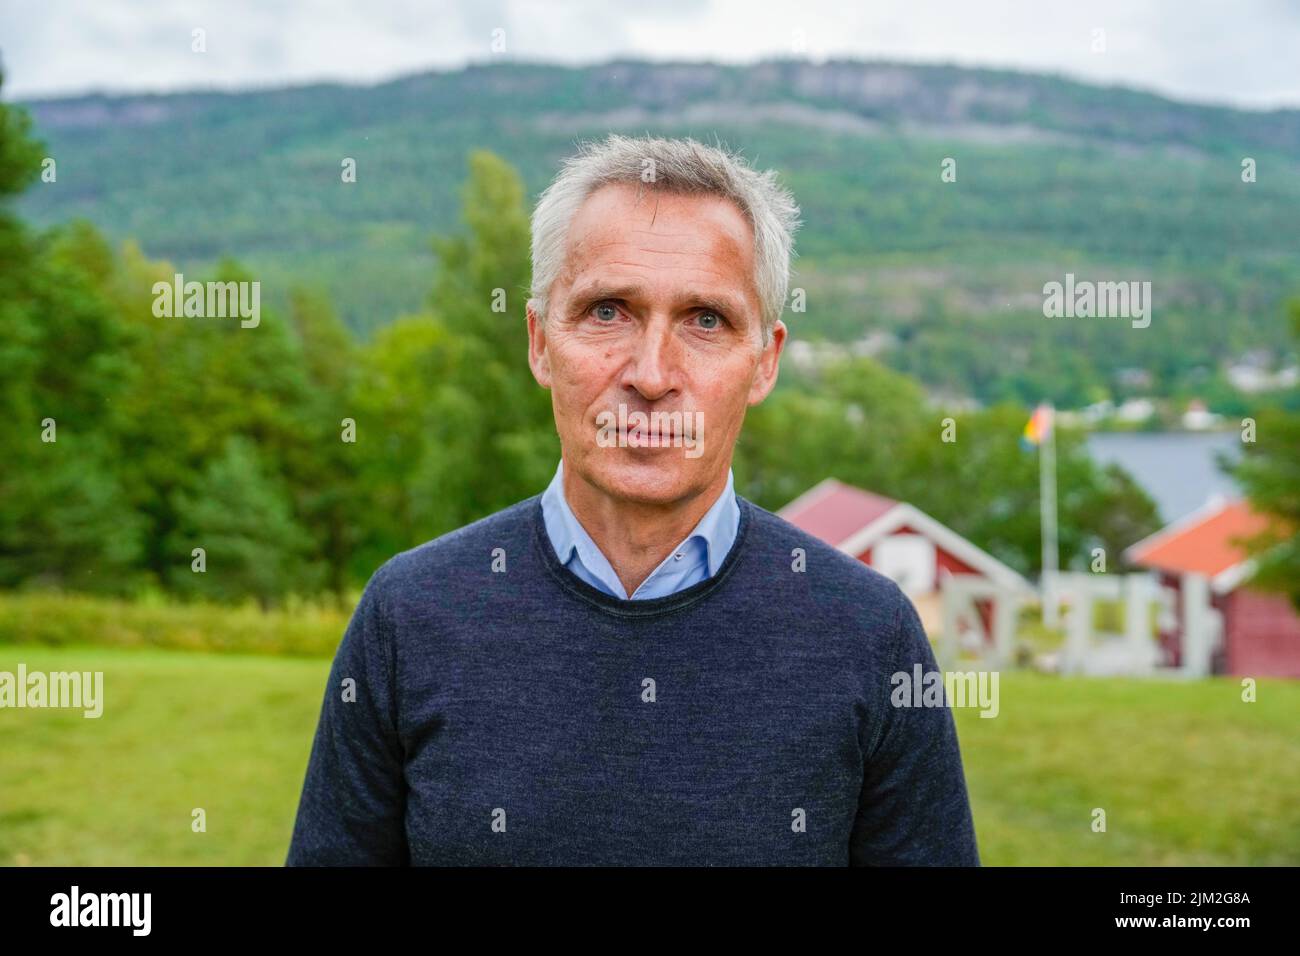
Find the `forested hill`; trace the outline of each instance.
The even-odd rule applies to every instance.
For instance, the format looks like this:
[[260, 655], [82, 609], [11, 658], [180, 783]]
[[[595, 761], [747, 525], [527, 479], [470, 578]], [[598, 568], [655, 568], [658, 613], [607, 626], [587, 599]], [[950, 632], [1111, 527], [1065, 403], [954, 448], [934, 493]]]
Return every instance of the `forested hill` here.
[[[796, 336], [856, 341], [871, 333], [883, 360], [947, 392], [989, 399], [1051, 397], [1067, 405], [1141, 391], [1167, 395], [1222, 394], [1224, 362], [1254, 350], [1286, 351], [1282, 301], [1300, 288], [1300, 111], [1253, 112], [1182, 103], [1127, 89], [1094, 87], [1054, 77], [950, 67], [851, 62], [772, 62], [749, 66], [623, 62], [574, 69], [502, 61], [366, 87], [326, 85], [235, 93], [72, 97], [26, 103], [58, 171], [57, 182], [34, 185], [19, 206], [25, 218], [44, 224], [81, 216], [190, 272], [232, 255], [262, 279], [269, 302], [284, 301], [294, 283], [324, 287], [352, 326], [365, 331], [423, 306], [433, 262], [429, 236], [455, 229], [468, 151], [487, 147], [516, 166], [535, 195], [576, 141], [612, 130], [690, 135], [739, 147], [759, 165], [779, 168], [804, 210], [794, 285], [808, 289], [808, 312], [789, 319]], [[1044, 319], [1042, 286], [1067, 274], [1099, 280], [1152, 280], [1154, 308], [1150, 328], [1134, 329], [1122, 320]], [[357, 182], [340, 181], [343, 158], [356, 159]], [[941, 181], [943, 159], [956, 159], [956, 182]], [[1254, 160], [1257, 182], [1241, 181], [1245, 158]]]

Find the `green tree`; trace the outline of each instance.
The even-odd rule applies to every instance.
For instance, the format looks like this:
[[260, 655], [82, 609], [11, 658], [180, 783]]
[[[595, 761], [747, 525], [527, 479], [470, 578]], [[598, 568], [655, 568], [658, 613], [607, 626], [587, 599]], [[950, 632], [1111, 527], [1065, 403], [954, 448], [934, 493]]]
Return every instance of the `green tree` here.
[[0, 586], [34, 583], [115, 591], [131, 586], [143, 528], [131, 512], [115, 462], [121, 450], [116, 441], [114, 402], [125, 380], [124, 337], [115, 322], [106, 284], [112, 271], [112, 252], [92, 227], [82, 222], [41, 233], [29, 233], [10, 211], [10, 200], [37, 176], [42, 148], [28, 136], [29, 122], [23, 111], [0, 101], [0, 561]]
[[[284, 484], [296, 521], [311, 507], [310, 488], [327, 477], [320, 464], [339, 432], [328, 435], [325, 410], [315, 410], [303, 346], [284, 317], [264, 307], [257, 327], [243, 328], [237, 318], [158, 316], [153, 311], [152, 283], [171, 280], [175, 270], [167, 263], [150, 262], [128, 247], [119, 272], [119, 322], [132, 333], [131, 380], [121, 396], [122, 444], [131, 451], [118, 466], [131, 493], [131, 505], [147, 523], [145, 566], [159, 581], [176, 582], [176, 555], [170, 544], [182, 525], [176, 502], [193, 499], [207, 466], [227, 453], [227, 441], [240, 435], [256, 444], [261, 465]], [[253, 277], [236, 263], [224, 261], [208, 279], [223, 282], [253, 282]], [[311, 581], [295, 582], [294, 590], [307, 591]]]
[[[1041, 554], [1038, 457], [1021, 449], [1019, 439], [1027, 413], [1021, 404], [1008, 403], [973, 412], [949, 413], [930, 403], [916, 382], [867, 358], [837, 362], [816, 374], [794, 379], [750, 413], [737, 450], [737, 476], [750, 496], [769, 509], [777, 509], [824, 478], [834, 477], [872, 492], [912, 503], [1018, 570], [1028, 574], [1041, 568]], [[1086, 567], [1093, 548], [1102, 546], [1114, 562], [1122, 549], [1160, 526], [1154, 502], [1122, 471], [1098, 468], [1089, 456], [1082, 435], [1069, 430], [1057, 430], [1058, 542], [1063, 566]]]
[[503, 508], [536, 492], [548, 479], [560, 454], [549, 394], [537, 384], [529, 369], [525, 308], [531, 266], [529, 220], [523, 185], [517, 172], [498, 156], [478, 150], [469, 157], [470, 174], [463, 191], [464, 233], [434, 242], [440, 262], [430, 304], [435, 313], [465, 343], [462, 357], [455, 367], [454, 389], [476, 413], [453, 431], [442, 430], [447, 457], [430, 469], [447, 485], [461, 488], [465, 511], [451, 519], [454, 526]]
[[[22, 193], [39, 174], [43, 150], [42, 145], [31, 136], [31, 121], [27, 113], [20, 108], [0, 101], [0, 203], [6, 202], [12, 197]], [[7, 208], [0, 206], [0, 220], [7, 220], [11, 224], [17, 223]], [[4, 88], [4, 71], [0, 68], [0, 89]]]
[[907, 465], [901, 449], [920, 434], [927, 421], [922, 390], [914, 381], [868, 358], [835, 362], [819, 372], [773, 392], [762, 404], [750, 410], [736, 450], [736, 475], [750, 497], [767, 508], [776, 509], [821, 480], [830, 476], [884, 495], [904, 495]]
[[[381, 329], [362, 353], [355, 403], [361, 436], [358, 443], [366, 450], [361, 462], [361, 489], [368, 506], [365, 513], [368, 533], [360, 559], [362, 567], [373, 568], [395, 552], [413, 546], [449, 527], [465, 509], [440, 478], [448, 447], [446, 435], [454, 433], [459, 423], [471, 421], [477, 410], [456, 389], [465, 341], [429, 315], [404, 317]], [[472, 460], [459, 463], [471, 467]]]
[[[1022, 573], [1041, 571], [1041, 509], [1038, 452], [1022, 449], [1020, 438], [1028, 412], [1019, 404], [1007, 403], [976, 411], [954, 415], [956, 442], [940, 442], [937, 429], [922, 442], [913, 443], [908, 465], [912, 502]], [[1056, 451], [1058, 544], [1061, 568], [1088, 569], [1092, 548], [1104, 547], [1110, 568], [1115, 568], [1123, 548], [1160, 527], [1155, 503], [1119, 469], [1100, 469], [1089, 455], [1083, 433], [1058, 425], [1055, 434]]]
[[[1256, 423], [1256, 441], [1243, 444], [1243, 456], [1232, 470], [1255, 509], [1273, 519], [1265, 531], [1248, 542], [1247, 546], [1257, 564], [1253, 582], [1265, 588], [1287, 594], [1295, 607], [1300, 610], [1300, 412], [1279, 408], [1260, 411]], [[1293, 336], [1300, 343], [1300, 299], [1288, 305], [1289, 320]]]
[[368, 412], [364, 426], [382, 445], [386, 461], [367, 456], [366, 483], [386, 513], [377, 520], [389, 527], [386, 537], [407, 547], [470, 522], [534, 494], [549, 478], [560, 455], [548, 393], [538, 385], [530, 372], [524, 307], [529, 275], [529, 227], [522, 183], [514, 169], [493, 154], [479, 150], [469, 157], [470, 174], [463, 191], [462, 233], [433, 240], [439, 261], [427, 314], [409, 317], [382, 331], [365, 354], [364, 392], [357, 401]]
[[291, 294], [290, 321], [298, 342], [308, 387], [301, 416], [308, 441], [292, 448], [285, 466], [294, 479], [296, 509], [315, 540], [315, 550], [324, 563], [327, 588], [341, 599], [351, 582], [351, 563], [366, 530], [369, 508], [360, 485], [360, 461], [367, 451], [379, 453], [359, 428], [357, 398], [361, 380], [358, 374], [359, 347], [324, 295], [299, 288]]
[[[315, 591], [319, 569], [311, 562], [312, 538], [295, 519], [287, 491], [271, 472], [256, 444], [241, 435], [227, 438], [223, 452], [204, 469], [192, 492], [179, 492], [175, 504], [177, 528], [169, 538], [169, 581], [178, 592], [224, 601], [255, 597], [265, 608], [289, 592]], [[203, 548], [206, 568], [202, 573], [194, 570], [193, 550]]]

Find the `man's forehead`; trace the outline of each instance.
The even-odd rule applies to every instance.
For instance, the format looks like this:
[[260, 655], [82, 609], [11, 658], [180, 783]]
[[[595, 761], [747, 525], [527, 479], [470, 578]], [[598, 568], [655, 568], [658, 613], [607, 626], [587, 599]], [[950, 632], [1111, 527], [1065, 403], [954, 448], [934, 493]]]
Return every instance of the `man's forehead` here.
[[738, 245], [752, 247], [753, 233], [748, 218], [735, 202], [724, 197], [705, 193], [685, 193], [667, 189], [621, 183], [613, 183], [597, 188], [581, 203], [570, 224], [569, 240], [580, 241], [594, 233], [608, 232], [610, 226], [624, 225], [662, 235], [669, 235], [674, 223], [679, 228], [686, 223], [707, 223], [714, 231], [725, 235]]
[[696, 292], [720, 294], [723, 287], [734, 287], [741, 297], [753, 293], [753, 232], [746, 217], [732, 201], [712, 195], [687, 195], [616, 184], [595, 190], [584, 202], [571, 222], [561, 277], [576, 295], [583, 288], [618, 282], [629, 287], [628, 292], [645, 293], [644, 283], [634, 282], [633, 273], [663, 269], [696, 274], [693, 284], [701, 286]]

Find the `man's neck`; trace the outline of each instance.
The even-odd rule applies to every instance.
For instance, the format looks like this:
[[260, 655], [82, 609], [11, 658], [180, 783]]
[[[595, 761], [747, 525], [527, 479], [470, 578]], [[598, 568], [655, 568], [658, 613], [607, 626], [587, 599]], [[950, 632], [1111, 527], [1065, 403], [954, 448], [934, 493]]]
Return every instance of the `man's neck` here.
[[570, 509], [613, 568], [627, 595], [631, 596], [668, 555], [685, 539], [719, 498], [727, 486], [730, 463], [704, 491], [687, 498], [665, 504], [649, 504], [613, 498], [566, 467], [563, 471], [563, 492]]

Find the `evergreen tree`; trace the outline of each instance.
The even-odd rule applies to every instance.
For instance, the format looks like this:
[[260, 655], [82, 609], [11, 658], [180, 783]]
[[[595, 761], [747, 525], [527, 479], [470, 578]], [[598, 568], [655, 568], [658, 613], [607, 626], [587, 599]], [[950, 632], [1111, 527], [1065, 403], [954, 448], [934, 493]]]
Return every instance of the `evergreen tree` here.
[[[1300, 412], [1283, 408], [1274, 408], [1259, 413], [1256, 423], [1256, 441], [1245, 443], [1243, 456], [1233, 470], [1254, 508], [1272, 519], [1265, 532], [1247, 543], [1259, 568], [1252, 580], [1262, 587], [1287, 594], [1295, 607], [1300, 610]], [[1300, 300], [1295, 300], [1288, 307], [1291, 331], [1300, 344]]]
[[[242, 435], [227, 438], [222, 454], [206, 466], [192, 492], [180, 492], [174, 505], [178, 520], [177, 530], [169, 537], [169, 581], [178, 592], [224, 601], [254, 596], [265, 607], [290, 592], [311, 593], [318, 585], [320, 567], [311, 566], [312, 538], [296, 520], [286, 489], [270, 472], [256, 444]], [[204, 571], [195, 570], [195, 548], [203, 549]]]
[[112, 252], [91, 226], [82, 222], [36, 235], [28, 232], [10, 211], [9, 201], [39, 174], [42, 148], [28, 137], [29, 122], [23, 111], [0, 101], [0, 504], [0, 587], [34, 583], [99, 590], [125, 590], [132, 585], [143, 529], [131, 511], [115, 461], [120, 449], [116, 442], [117, 398], [124, 382], [123, 336], [105, 287], [113, 271]]

